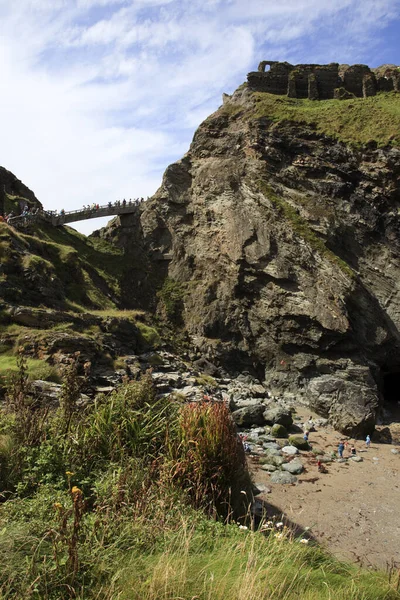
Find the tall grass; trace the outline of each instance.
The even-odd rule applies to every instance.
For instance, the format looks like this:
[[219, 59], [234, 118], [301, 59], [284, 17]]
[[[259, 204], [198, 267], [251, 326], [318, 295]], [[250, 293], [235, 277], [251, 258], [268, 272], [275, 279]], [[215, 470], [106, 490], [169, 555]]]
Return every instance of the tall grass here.
[[139, 381], [126, 383], [108, 396], [101, 396], [92, 406], [78, 410], [76, 404], [79, 388], [77, 363], [71, 365], [66, 377], [60, 410], [42, 412], [29, 401], [26, 363], [20, 355], [18, 373], [9, 391], [8, 411], [0, 411], [0, 521], [0, 600], [68, 600], [140, 600], [217, 599], [248, 600], [275, 599], [280, 600], [328, 598], [358, 600], [393, 600], [400, 597], [397, 591], [398, 581], [389, 582], [382, 575], [365, 572], [337, 562], [317, 548], [306, 547], [287, 532], [254, 533], [234, 522], [234, 511], [229, 502], [247, 495], [238, 493], [248, 484], [243, 451], [227, 408], [221, 403], [180, 404], [167, 397], [157, 398], [149, 372]]
[[228, 407], [224, 403], [203, 402], [186, 404], [182, 408], [179, 416], [178, 439], [172, 451], [172, 477], [182, 488], [188, 491], [196, 507], [202, 507], [210, 510], [215, 508], [220, 512], [226, 513], [230, 508], [234, 498], [240, 497], [241, 487], [246, 491], [250, 490], [243, 447], [236, 433], [236, 427], [231, 418]]

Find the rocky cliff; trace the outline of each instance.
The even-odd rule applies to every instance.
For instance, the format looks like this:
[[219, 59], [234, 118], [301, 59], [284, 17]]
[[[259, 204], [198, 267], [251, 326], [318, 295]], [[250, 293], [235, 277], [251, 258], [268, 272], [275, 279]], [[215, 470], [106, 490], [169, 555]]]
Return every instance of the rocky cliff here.
[[126, 271], [122, 284], [126, 303], [154, 305], [162, 282], [175, 282], [183, 292], [181, 318], [199, 352], [227, 368], [254, 370], [265, 379], [270, 390], [309, 404], [344, 432], [359, 433], [371, 428], [378, 418], [385, 394], [390, 397], [400, 375], [400, 291], [399, 276], [400, 154], [399, 145], [400, 99], [394, 92], [365, 100], [331, 101], [315, 104], [252, 92], [242, 85], [196, 132], [189, 151], [183, 159], [167, 168], [160, 188], [144, 208], [139, 221], [124, 216], [101, 235], [124, 247], [133, 269]]

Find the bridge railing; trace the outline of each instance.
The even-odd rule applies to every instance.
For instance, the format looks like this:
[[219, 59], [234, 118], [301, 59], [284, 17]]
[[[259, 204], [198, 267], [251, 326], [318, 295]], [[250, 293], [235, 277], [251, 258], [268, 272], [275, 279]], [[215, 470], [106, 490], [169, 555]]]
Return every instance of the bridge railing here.
[[40, 220], [44, 220], [55, 226], [58, 226], [78, 221], [107, 216], [114, 216], [122, 214], [128, 214], [134, 212], [137, 208], [144, 200], [142, 199], [135, 199], [135, 200], [111, 202], [105, 205], [88, 206], [83, 208], [70, 211], [53, 211], [39, 210], [34, 213], [28, 213], [12, 217], [8, 219], [8, 223], [16, 227], [26, 227], [30, 224]]

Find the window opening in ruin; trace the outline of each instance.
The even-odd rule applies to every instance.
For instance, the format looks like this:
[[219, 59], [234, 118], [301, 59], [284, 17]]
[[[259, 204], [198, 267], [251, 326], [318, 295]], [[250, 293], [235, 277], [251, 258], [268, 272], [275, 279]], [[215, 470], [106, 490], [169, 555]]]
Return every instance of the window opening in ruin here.
[[264, 72], [268, 72], [270, 70], [271, 66], [269, 65], [265, 65], [264, 70]]

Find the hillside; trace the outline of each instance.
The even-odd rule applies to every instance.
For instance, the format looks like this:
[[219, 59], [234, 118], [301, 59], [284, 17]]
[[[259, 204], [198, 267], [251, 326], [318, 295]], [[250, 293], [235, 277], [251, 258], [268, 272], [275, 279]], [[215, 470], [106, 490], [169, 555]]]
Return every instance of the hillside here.
[[[250, 600], [398, 600], [398, 532], [394, 525], [399, 452], [397, 392], [400, 381], [400, 300], [399, 225], [400, 203], [400, 94], [386, 91], [371, 97], [314, 101], [252, 91], [245, 83], [200, 125], [186, 156], [166, 169], [160, 189], [134, 214], [121, 216], [87, 238], [72, 229], [34, 221], [19, 229], [0, 222], [0, 547], [2, 554], [0, 598], [142, 600], [184, 598]], [[6, 211], [20, 212], [21, 204], [41, 205], [31, 190], [5, 169], [0, 169]], [[343, 435], [357, 446], [357, 458], [337, 456], [337, 445]], [[359, 438], [372, 433], [374, 446], [365, 454]], [[338, 533], [339, 510], [346, 510], [341, 523], [347, 533]], [[311, 446], [302, 437], [309, 427]], [[374, 552], [367, 552], [364, 544], [374, 544]], [[359, 564], [342, 563], [336, 556]]]

